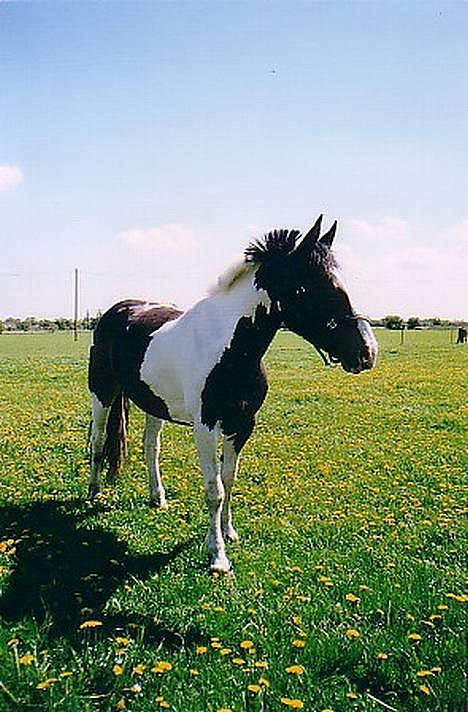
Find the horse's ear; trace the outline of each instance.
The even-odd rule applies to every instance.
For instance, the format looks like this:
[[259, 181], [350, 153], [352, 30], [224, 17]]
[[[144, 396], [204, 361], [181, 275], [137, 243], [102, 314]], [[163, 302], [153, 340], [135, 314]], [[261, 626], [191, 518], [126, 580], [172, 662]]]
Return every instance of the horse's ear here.
[[322, 213], [313, 226], [304, 237], [293, 252], [297, 255], [303, 255], [311, 252], [311, 251], [319, 239], [320, 233], [321, 224], [323, 217]]
[[335, 220], [333, 224], [327, 233], [322, 236], [319, 241], [322, 244], [329, 248], [331, 248], [336, 233], [337, 225], [337, 221]]

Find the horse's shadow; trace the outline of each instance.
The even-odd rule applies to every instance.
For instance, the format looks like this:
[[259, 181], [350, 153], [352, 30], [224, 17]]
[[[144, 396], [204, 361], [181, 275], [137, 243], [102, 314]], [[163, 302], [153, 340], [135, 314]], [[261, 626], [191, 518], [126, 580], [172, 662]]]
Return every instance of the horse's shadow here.
[[18, 621], [29, 617], [46, 626], [49, 638], [64, 637], [77, 640], [83, 633], [80, 626], [87, 619], [100, 621], [99, 634], [105, 635], [115, 631], [131, 632], [139, 629], [146, 642], [178, 647], [202, 640], [202, 634], [195, 629], [180, 633], [153, 621], [153, 617], [136, 614], [109, 613], [104, 609], [114, 592], [128, 579], [135, 581], [160, 571], [172, 561], [189, 545], [190, 541], [178, 544], [171, 551], [144, 556], [136, 556], [129, 553], [127, 543], [118, 540], [114, 534], [100, 527], [85, 528], [90, 515], [96, 510], [76, 501], [48, 501], [22, 506], [11, 505], [0, 508], [0, 529], [3, 538], [16, 540], [15, 565], [0, 600], [0, 617], [7, 621]]

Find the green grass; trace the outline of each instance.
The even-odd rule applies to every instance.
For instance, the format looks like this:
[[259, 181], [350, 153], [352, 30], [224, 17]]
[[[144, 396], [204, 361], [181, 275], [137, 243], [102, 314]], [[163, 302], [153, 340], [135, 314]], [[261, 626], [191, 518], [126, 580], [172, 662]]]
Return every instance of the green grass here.
[[[466, 581], [463, 574], [465, 496], [463, 452], [466, 445], [466, 348], [450, 344], [448, 332], [411, 332], [401, 346], [399, 333], [378, 331], [381, 353], [376, 370], [357, 377], [324, 367], [312, 349], [292, 335], [280, 333], [267, 357], [271, 388], [253, 436], [245, 449], [234, 497], [234, 518], [242, 545], [229, 548], [236, 577], [212, 577], [207, 573], [204, 543], [207, 521], [204, 509], [201, 478], [189, 429], [168, 425], [163, 434], [162, 469], [170, 506], [166, 513], [148, 507], [145, 469], [141, 454], [142, 414], [132, 410], [129, 459], [115, 490], [106, 489], [99, 503], [86, 505], [88, 402], [86, 387], [87, 335], [75, 344], [69, 334], [0, 336], [0, 710], [153, 710], [166, 707], [181, 712], [295, 709], [280, 699], [298, 700], [311, 712], [383, 709], [462, 712], [465, 692], [464, 681]], [[87, 621], [99, 622], [95, 627], [80, 627]]]

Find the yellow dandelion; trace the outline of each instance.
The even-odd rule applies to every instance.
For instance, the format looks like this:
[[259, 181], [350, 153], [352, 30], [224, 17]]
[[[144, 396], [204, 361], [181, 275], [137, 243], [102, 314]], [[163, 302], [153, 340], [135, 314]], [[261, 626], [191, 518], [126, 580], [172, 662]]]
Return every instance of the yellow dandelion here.
[[440, 604], [439, 606], [438, 604], [438, 610], [444, 611], [448, 610], [448, 605], [444, 604]]
[[22, 656], [18, 659], [19, 664], [22, 665], [29, 666], [33, 662], [35, 658], [34, 657], [31, 653], [27, 653]]
[[360, 637], [360, 634], [356, 629], [350, 628], [345, 633], [348, 638], [352, 639], [356, 639]]
[[267, 669], [268, 667], [268, 662], [265, 660], [259, 660], [254, 663], [255, 667], [263, 669]]
[[231, 708], [223, 707], [218, 709], [217, 712], [232, 712], [232, 710]]
[[304, 705], [304, 703], [299, 699], [289, 698], [285, 697], [281, 697], [280, 699], [281, 703], [293, 709], [303, 709]]
[[146, 665], [140, 663], [133, 668], [133, 674], [139, 675], [139, 676], [143, 675], [146, 668]]
[[263, 677], [260, 677], [258, 683], [263, 686], [265, 687], [269, 687], [270, 685], [270, 681]]
[[123, 668], [119, 664], [115, 664], [112, 669], [112, 673], [113, 672], [115, 676], [119, 676], [123, 674]]
[[199, 673], [198, 669], [192, 668], [189, 670], [189, 674], [192, 676], [196, 676], [200, 674]]
[[376, 656], [378, 660], [385, 660], [389, 657], [387, 653], [383, 652], [378, 652]]
[[300, 639], [296, 639], [292, 641], [292, 646], [296, 647], [297, 648], [304, 648], [305, 646], [305, 641]]
[[162, 674], [166, 672], [171, 670], [173, 666], [172, 665], [171, 663], [164, 661], [160, 661], [155, 664], [153, 668], [151, 668], [151, 672], [158, 674]]
[[352, 603], [359, 603], [360, 599], [360, 598], [352, 593], [349, 593], [345, 595], [345, 600]]
[[216, 641], [212, 641], [211, 643], [211, 647], [214, 649], [220, 649], [222, 648], [222, 644], [220, 642]]
[[257, 694], [261, 691], [261, 687], [257, 684], [249, 684], [247, 688], [249, 691], [255, 694]]
[[221, 648], [219, 652], [223, 656], [229, 655], [232, 651], [230, 648]]
[[434, 666], [436, 667], [432, 667], [431, 670], [434, 674], [438, 674], [441, 673], [442, 669], [440, 666]]
[[347, 698], [353, 700], [358, 699], [358, 695], [354, 692], [353, 691], [349, 691], [346, 695]]
[[123, 698], [122, 698], [117, 702], [116, 707], [116, 709], [121, 710], [125, 709], [126, 705], [125, 699]]
[[302, 675], [304, 672], [304, 668], [300, 665], [292, 665], [290, 666], [285, 668], [286, 672], [290, 674], [298, 675]]
[[91, 629], [99, 627], [103, 625], [102, 621], [96, 620], [87, 620], [82, 623], [79, 627], [81, 629]]
[[207, 649], [208, 650], [206, 646], [197, 646], [196, 650], [196, 654], [201, 655], [207, 653]]
[[410, 641], [418, 642], [422, 639], [422, 636], [419, 634], [415, 633], [411, 633], [407, 636]]
[[431, 693], [430, 688], [426, 685], [422, 684], [424, 685], [419, 685], [419, 691], [424, 694], [429, 696]]
[[69, 677], [73, 675], [73, 673], [69, 671], [63, 671], [60, 673], [60, 677], [64, 678]]
[[232, 663], [236, 665], [241, 665], [245, 664], [246, 661], [243, 659], [239, 657], [236, 657], [232, 659]]
[[117, 645], [126, 647], [127, 646], [131, 643], [131, 640], [125, 637], [119, 636], [118, 635], [115, 639], [115, 641], [117, 644]]
[[36, 685], [36, 689], [42, 690], [45, 689], [49, 689], [54, 683], [58, 682], [58, 678], [49, 678], [41, 682]]
[[253, 641], [249, 640], [245, 640], [240, 643], [240, 648], [248, 650], [254, 647], [254, 645]]

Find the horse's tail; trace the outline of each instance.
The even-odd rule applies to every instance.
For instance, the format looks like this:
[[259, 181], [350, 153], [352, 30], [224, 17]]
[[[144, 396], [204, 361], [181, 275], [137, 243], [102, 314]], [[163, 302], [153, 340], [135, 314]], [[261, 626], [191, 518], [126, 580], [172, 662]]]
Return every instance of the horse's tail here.
[[121, 392], [114, 400], [108, 417], [104, 447], [103, 452], [103, 459], [108, 465], [108, 472], [107, 476], [110, 482], [114, 481], [119, 471], [122, 462], [127, 453], [127, 431], [129, 415], [129, 399]]
[[119, 303], [110, 308], [100, 319], [95, 328], [90, 353], [88, 376], [89, 391], [96, 396], [100, 404], [104, 407], [110, 407], [106, 428], [103, 449], [99, 454], [101, 467], [106, 463], [108, 467], [108, 477], [111, 481], [115, 479], [126, 452], [127, 431], [129, 411], [129, 402], [115, 367], [115, 348], [125, 335], [128, 322], [129, 313], [132, 307], [141, 303], [133, 300], [128, 300]]

